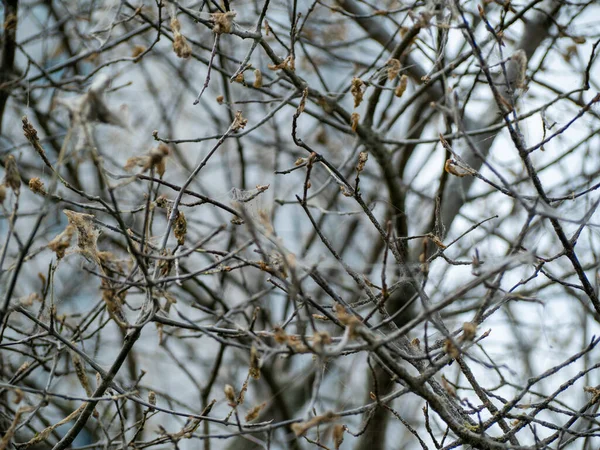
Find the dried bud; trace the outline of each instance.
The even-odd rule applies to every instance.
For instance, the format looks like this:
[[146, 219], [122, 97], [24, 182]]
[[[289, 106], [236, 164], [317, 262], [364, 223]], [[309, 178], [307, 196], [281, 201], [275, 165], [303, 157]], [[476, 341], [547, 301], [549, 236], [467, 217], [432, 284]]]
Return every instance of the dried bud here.
[[[148, 403], [149, 403], [153, 406], [157, 405], [156, 404], [156, 395], [154, 391], [149, 391], [148, 398]], [[154, 411], [154, 408], [149, 408], [150, 412]]]
[[244, 74], [242, 73], [237, 74], [237, 75], [234, 80], [235, 82], [243, 84], [245, 80], [244, 78]]
[[5, 171], [4, 184], [12, 189], [15, 194], [19, 195], [20, 191], [21, 181], [19, 172], [17, 164], [15, 159], [13, 155], [9, 155], [5, 161]]
[[364, 170], [365, 165], [368, 159], [368, 153], [363, 151], [359, 153], [359, 159], [358, 163], [356, 167], [357, 172], [360, 173]]
[[340, 185], [340, 190], [345, 197], [352, 197], [353, 195], [354, 194], [343, 185]]
[[224, 100], [224, 96], [222, 95], [220, 95], [216, 97], [216, 100], [218, 104], [223, 104]]
[[231, 406], [235, 406], [236, 405], [235, 392], [234, 388], [230, 384], [226, 384], [224, 388], [224, 393], [227, 400], [229, 402]]

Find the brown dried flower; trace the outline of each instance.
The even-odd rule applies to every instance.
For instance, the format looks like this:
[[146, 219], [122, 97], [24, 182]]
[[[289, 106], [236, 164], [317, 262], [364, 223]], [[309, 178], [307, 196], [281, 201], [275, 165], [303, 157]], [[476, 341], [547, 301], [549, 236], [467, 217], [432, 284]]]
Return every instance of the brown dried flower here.
[[408, 78], [405, 74], [400, 77], [400, 81], [393, 94], [397, 97], [401, 97], [405, 91], [407, 87], [408, 82]]
[[248, 119], [245, 119], [242, 115], [242, 111], [236, 111], [233, 124], [232, 127], [233, 131], [238, 131], [239, 129], [243, 129], [247, 125]]
[[368, 153], [364, 151], [363, 151], [359, 153], [359, 159], [358, 163], [356, 167], [357, 172], [360, 173], [364, 170], [365, 165], [368, 159]]
[[136, 58], [146, 51], [146, 47], [142, 45], [135, 45], [132, 50], [132, 54], [130, 55], [135, 58]]
[[390, 59], [387, 64], [387, 70], [388, 80], [391, 81], [395, 79], [399, 74], [401, 69], [401, 64], [399, 60], [397, 59]]
[[246, 422], [250, 422], [256, 419], [259, 415], [266, 405], [266, 403], [262, 403], [262, 404], [256, 406], [249, 410], [245, 417]]
[[178, 244], [182, 246], [185, 242], [185, 239], [187, 231], [187, 221], [183, 212], [178, 210], [177, 215], [175, 219], [173, 224], [174, 234], [177, 239]]
[[355, 112], [351, 114], [351, 127], [354, 132], [356, 132], [357, 129], [359, 124], [360, 116], [358, 113]]
[[69, 248], [71, 241], [76, 229], [73, 225], [69, 224], [63, 231], [48, 243], [47, 247], [56, 253], [58, 259], [62, 259], [65, 255], [66, 250]]
[[279, 70], [292, 70], [292, 72], [295, 68], [295, 63], [293, 58], [290, 54], [290, 56], [288, 56], [278, 64], [270, 64], [267, 66], [269, 69], [274, 71]]
[[231, 407], [236, 406], [235, 392], [234, 388], [230, 384], [226, 384], [224, 388], [224, 393], [226, 398], [230, 405]]
[[213, 31], [215, 34], [219, 34], [230, 33], [232, 29], [233, 24], [233, 20], [237, 14], [235, 11], [228, 11], [224, 13], [213, 13], [211, 16], [214, 23]]
[[192, 53], [192, 49], [185, 38], [181, 33], [181, 28], [180, 21], [175, 17], [171, 19], [171, 27], [173, 31], [174, 40], [173, 41], [173, 48], [176, 55], [180, 58], [186, 59], [190, 57]]
[[263, 85], [263, 78], [262, 73], [259, 69], [255, 69], [254, 72], [255, 80], [253, 84], [253, 87], [256, 88], [261, 88]]
[[166, 170], [166, 158], [170, 153], [169, 147], [166, 144], [162, 143], [157, 147], [151, 149], [145, 156], [135, 156], [128, 159], [124, 167], [127, 172], [137, 166], [142, 168], [142, 173], [150, 169], [154, 168], [161, 178]]
[[465, 322], [463, 325], [463, 332], [462, 339], [465, 341], [472, 341], [474, 338], [476, 333], [477, 327], [476, 323], [470, 322]]
[[362, 89], [364, 82], [360, 78], [354, 77], [351, 83], [351, 87], [350, 91], [354, 99], [354, 108], [358, 107], [361, 103], [363, 99], [364, 93]]
[[46, 193], [44, 185], [40, 178], [36, 177], [30, 179], [29, 183], [29, 187], [31, 191], [35, 194], [41, 195], [45, 195]]
[[254, 346], [251, 347], [250, 360], [250, 365], [249, 374], [252, 378], [256, 379], [260, 379], [260, 360], [259, 356], [258, 351]]

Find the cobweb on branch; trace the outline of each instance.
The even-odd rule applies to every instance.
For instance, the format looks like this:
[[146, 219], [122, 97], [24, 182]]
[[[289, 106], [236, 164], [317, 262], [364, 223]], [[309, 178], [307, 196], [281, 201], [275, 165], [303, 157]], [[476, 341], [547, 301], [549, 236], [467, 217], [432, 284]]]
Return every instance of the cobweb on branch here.
[[261, 214], [263, 215], [268, 212], [268, 206], [262, 194], [268, 189], [270, 185], [257, 185], [255, 189], [246, 190], [234, 187], [229, 192], [229, 197], [233, 206], [244, 211], [248, 218], [255, 221], [260, 221]]

